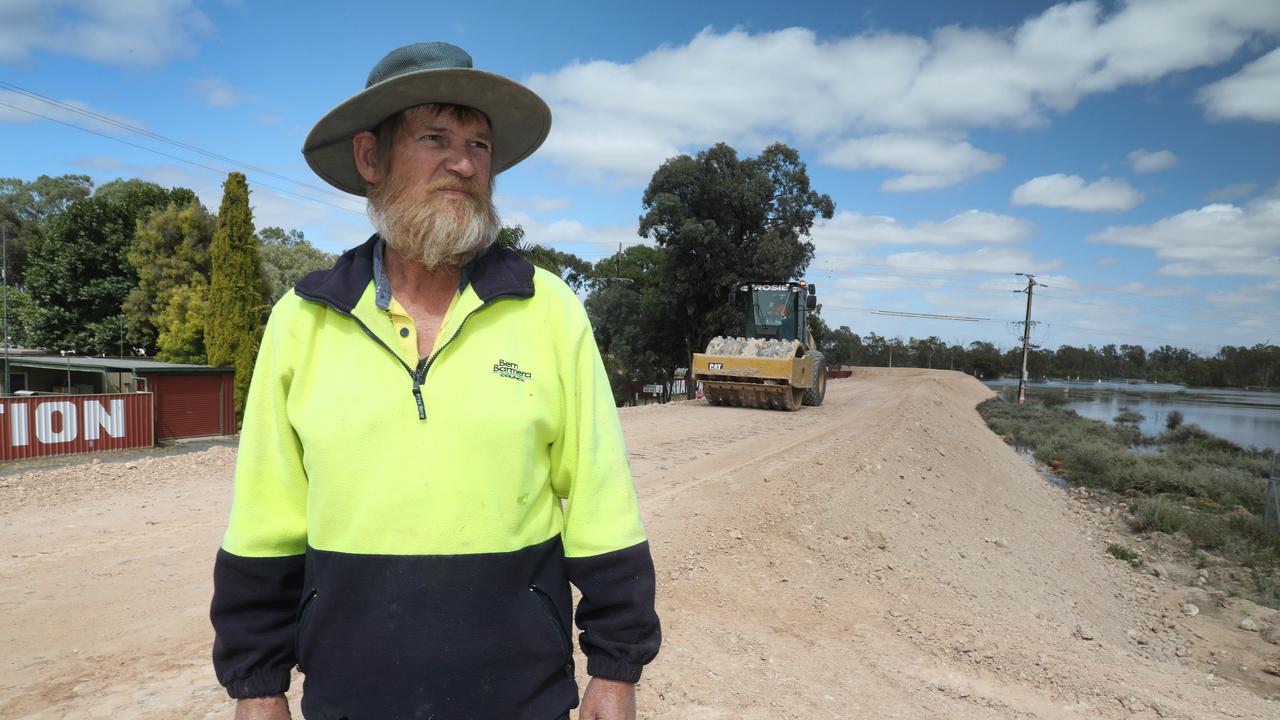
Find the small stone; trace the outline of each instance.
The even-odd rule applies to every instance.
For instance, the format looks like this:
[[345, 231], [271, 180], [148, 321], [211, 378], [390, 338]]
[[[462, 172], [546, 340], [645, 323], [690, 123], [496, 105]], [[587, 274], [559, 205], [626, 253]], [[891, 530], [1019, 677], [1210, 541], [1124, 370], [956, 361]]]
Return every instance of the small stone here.
[[1074, 634], [1081, 639], [1086, 641], [1093, 640], [1095, 636], [1093, 630], [1089, 627], [1083, 624], [1077, 624]]
[[1238, 626], [1240, 629], [1252, 632], [1258, 632], [1260, 628], [1258, 621], [1251, 617], [1245, 617], [1239, 622]]
[[1185, 603], [1181, 609], [1183, 614], [1189, 617], [1193, 617], [1199, 615], [1199, 607], [1192, 603]]
[[995, 538], [994, 543], [997, 547], [1004, 548], [1008, 548], [1008, 543], [1002, 538]]

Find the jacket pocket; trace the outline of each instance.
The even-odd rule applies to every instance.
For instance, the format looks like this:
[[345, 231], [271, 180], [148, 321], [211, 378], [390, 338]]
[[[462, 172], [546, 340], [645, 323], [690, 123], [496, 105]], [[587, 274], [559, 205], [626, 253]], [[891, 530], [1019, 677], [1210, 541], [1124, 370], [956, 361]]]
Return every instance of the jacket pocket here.
[[571, 637], [568, 630], [564, 625], [554, 601], [548, 593], [535, 585], [530, 585], [529, 589], [531, 594], [542, 609], [542, 613], [555, 637], [559, 641], [564, 659], [564, 671], [569, 678], [573, 680], [574, 674], [573, 652]]
[[302, 660], [302, 640], [306, 622], [312, 605], [317, 595], [317, 588], [312, 588], [304, 599], [299, 608], [295, 624], [294, 645], [294, 653], [297, 663], [299, 671], [305, 672]]

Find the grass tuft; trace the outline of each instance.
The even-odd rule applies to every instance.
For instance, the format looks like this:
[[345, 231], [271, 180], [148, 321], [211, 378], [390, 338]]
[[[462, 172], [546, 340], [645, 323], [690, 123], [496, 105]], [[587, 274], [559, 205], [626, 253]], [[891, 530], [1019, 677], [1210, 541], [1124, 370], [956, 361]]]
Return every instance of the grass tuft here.
[[1138, 554], [1126, 547], [1115, 543], [1110, 543], [1107, 548], [1107, 552], [1118, 559], [1126, 561], [1135, 568], [1139, 568], [1143, 565], [1144, 561]]

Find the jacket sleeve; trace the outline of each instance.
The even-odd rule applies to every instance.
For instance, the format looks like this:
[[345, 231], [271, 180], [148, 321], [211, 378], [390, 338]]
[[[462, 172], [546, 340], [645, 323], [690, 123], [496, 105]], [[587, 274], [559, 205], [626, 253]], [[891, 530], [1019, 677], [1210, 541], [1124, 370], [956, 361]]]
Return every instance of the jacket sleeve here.
[[576, 298], [570, 295], [570, 332], [562, 347], [563, 429], [552, 450], [553, 488], [566, 500], [563, 538], [569, 579], [583, 593], [576, 614], [580, 646], [588, 659], [587, 674], [630, 682], [638, 682], [643, 666], [655, 658], [662, 638], [655, 606], [655, 574], [628, 465], [620, 424], [612, 392], [584, 310]]
[[289, 688], [291, 669], [295, 665], [294, 630], [304, 579], [307, 486], [299, 440], [288, 420], [287, 401], [293, 374], [288, 354], [298, 346], [288, 331], [290, 293], [274, 310], [266, 328], [247, 398], [236, 467], [234, 497], [227, 531], [215, 561], [211, 619], [215, 632], [213, 659], [217, 677], [233, 698], [264, 696], [282, 692]]

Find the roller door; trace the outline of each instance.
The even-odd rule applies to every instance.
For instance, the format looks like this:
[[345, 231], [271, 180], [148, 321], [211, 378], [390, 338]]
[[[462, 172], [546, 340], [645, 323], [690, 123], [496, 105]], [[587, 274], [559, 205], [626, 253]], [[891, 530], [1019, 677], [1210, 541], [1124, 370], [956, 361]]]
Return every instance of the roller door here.
[[156, 403], [156, 434], [158, 439], [211, 436], [225, 434], [222, 426], [224, 396], [223, 389], [224, 374], [183, 374], [157, 374], [149, 376]]

